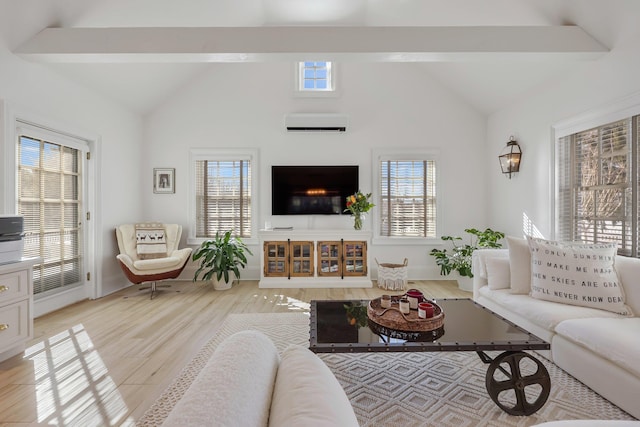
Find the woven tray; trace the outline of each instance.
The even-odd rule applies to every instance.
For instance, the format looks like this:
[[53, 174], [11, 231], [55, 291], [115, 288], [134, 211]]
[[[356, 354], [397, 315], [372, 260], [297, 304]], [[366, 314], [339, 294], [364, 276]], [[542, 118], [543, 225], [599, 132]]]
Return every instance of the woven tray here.
[[444, 326], [430, 331], [403, 331], [382, 326], [374, 322], [370, 319], [367, 319], [368, 327], [376, 334], [383, 338], [384, 342], [389, 342], [389, 338], [402, 340], [412, 342], [433, 342], [444, 336]]
[[369, 319], [373, 322], [381, 326], [397, 330], [410, 332], [431, 331], [442, 327], [444, 323], [444, 313], [439, 305], [432, 301], [428, 301], [434, 305], [434, 317], [430, 318], [424, 319], [418, 317], [418, 311], [412, 309], [409, 314], [401, 313], [399, 309], [399, 301], [402, 296], [392, 296], [391, 301], [391, 308], [381, 308], [381, 299], [377, 298], [370, 301], [367, 307], [367, 314]]

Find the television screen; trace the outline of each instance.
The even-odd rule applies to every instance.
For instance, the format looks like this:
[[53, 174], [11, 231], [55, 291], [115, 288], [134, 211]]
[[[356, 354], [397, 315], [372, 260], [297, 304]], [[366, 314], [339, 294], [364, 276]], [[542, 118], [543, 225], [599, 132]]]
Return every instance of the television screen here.
[[320, 214], [342, 214], [346, 206], [346, 197], [358, 191], [359, 185], [358, 179], [359, 175], [358, 166], [272, 166], [272, 215], [297, 215]]

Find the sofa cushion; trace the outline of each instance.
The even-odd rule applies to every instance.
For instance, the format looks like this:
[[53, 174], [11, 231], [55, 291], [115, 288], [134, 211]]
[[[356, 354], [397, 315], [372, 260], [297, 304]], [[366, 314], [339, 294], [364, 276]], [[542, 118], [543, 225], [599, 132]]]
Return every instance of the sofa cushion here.
[[626, 304], [629, 305], [636, 315], [640, 315], [640, 259], [638, 258], [623, 256], [616, 256], [615, 263], [615, 267], [623, 287], [626, 299]]
[[156, 258], [140, 260], [133, 261], [133, 266], [138, 270], [145, 272], [153, 270], [165, 270], [172, 267], [179, 268], [184, 260], [179, 257], [175, 256], [169, 256], [162, 258]]
[[614, 267], [614, 262], [617, 249], [617, 244], [584, 244], [564, 243], [528, 237], [528, 241], [531, 251], [532, 271], [531, 284], [531, 296], [538, 299], [605, 310], [628, 316], [633, 315], [631, 309], [625, 303], [625, 295]]
[[162, 426], [196, 426], [213, 425], [224, 427], [234, 427], [239, 425], [256, 426], [267, 426], [272, 394], [279, 362], [278, 352], [272, 341], [260, 331], [246, 330], [237, 333], [224, 340], [218, 347], [207, 363], [164, 422]]
[[640, 376], [640, 364], [637, 359], [640, 354], [640, 317], [632, 318], [608, 318], [574, 319], [563, 321], [556, 328], [556, 332], [564, 337], [585, 347], [593, 352], [627, 370], [636, 376]]
[[527, 295], [512, 294], [507, 290], [491, 290], [486, 287], [482, 287], [479, 292], [484, 297], [493, 301], [497, 304], [527, 319], [533, 323], [547, 330], [553, 330], [561, 322], [570, 319], [592, 318], [596, 317], [621, 318], [621, 316], [614, 313], [592, 308], [560, 304], [555, 302], [535, 299]]
[[510, 264], [511, 292], [515, 294], [529, 294], [531, 286], [531, 261], [530, 250], [526, 240], [508, 235], [506, 238], [508, 248]]
[[508, 258], [499, 258], [487, 258], [486, 262], [487, 280], [488, 287], [491, 289], [506, 289], [510, 288], [510, 264]]
[[308, 349], [297, 345], [292, 345], [283, 351], [274, 390], [269, 423], [273, 426], [358, 426], [358, 422], [351, 405], [342, 387], [324, 362]]
[[478, 277], [483, 279], [487, 279], [486, 263], [488, 259], [496, 257], [505, 259], [509, 260], [509, 253], [507, 249], [497, 249], [479, 248], [474, 251], [472, 255], [472, 272], [474, 277]]

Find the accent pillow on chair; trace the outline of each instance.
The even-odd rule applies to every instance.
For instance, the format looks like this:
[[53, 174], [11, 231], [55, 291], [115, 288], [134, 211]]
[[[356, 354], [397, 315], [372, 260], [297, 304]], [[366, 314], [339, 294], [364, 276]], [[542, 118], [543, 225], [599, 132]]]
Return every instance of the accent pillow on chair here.
[[136, 246], [137, 254], [139, 259], [147, 259], [162, 258], [167, 256], [167, 245], [166, 232], [162, 223], [140, 223], [135, 225], [136, 241]]
[[632, 309], [625, 304], [625, 296], [622, 286], [615, 269], [614, 264], [617, 248], [617, 244], [586, 244], [564, 243], [528, 237], [528, 242], [531, 252], [531, 296], [538, 299], [604, 310], [627, 316], [632, 316]]

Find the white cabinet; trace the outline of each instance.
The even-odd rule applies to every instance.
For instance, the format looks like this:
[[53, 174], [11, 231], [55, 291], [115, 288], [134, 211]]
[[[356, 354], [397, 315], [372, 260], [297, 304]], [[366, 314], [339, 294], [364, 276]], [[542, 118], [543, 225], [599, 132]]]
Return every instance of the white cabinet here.
[[33, 295], [32, 270], [34, 263], [38, 262], [38, 258], [0, 265], [0, 362], [24, 351], [26, 342], [33, 336]]

